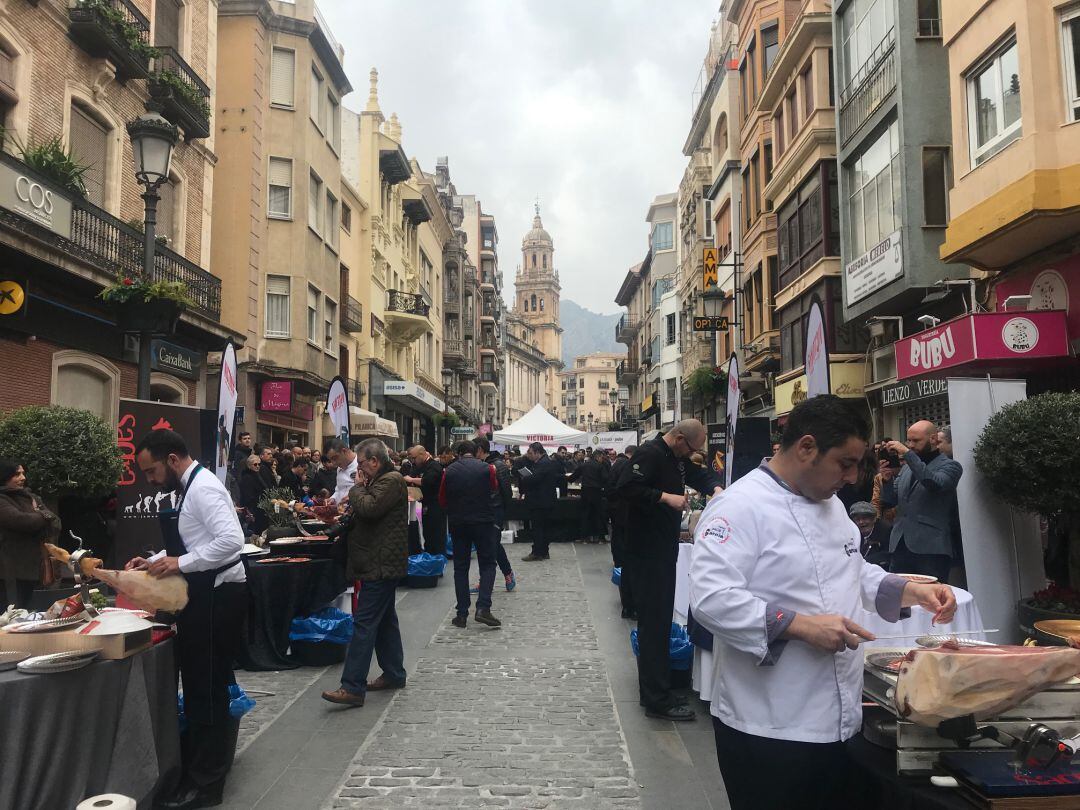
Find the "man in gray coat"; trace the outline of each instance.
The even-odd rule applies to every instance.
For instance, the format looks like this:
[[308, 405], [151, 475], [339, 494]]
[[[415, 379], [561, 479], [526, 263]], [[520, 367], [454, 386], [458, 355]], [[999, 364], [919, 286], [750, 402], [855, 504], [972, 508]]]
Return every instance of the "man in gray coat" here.
[[908, 428], [906, 445], [898, 441], [890, 441], [886, 448], [899, 454], [905, 465], [899, 474], [883, 484], [881, 499], [883, 508], [897, 507], [897, 516], [890, 536], [891, 570], [895, 572], [931, 575], [944, 584], [948, 579], [953, 550], [953, 532], [952, 519], [957, 486], [963, 472], [962, 464], [937, 451], [936, 443], [937, 427], [929, 421], [919, 421]]

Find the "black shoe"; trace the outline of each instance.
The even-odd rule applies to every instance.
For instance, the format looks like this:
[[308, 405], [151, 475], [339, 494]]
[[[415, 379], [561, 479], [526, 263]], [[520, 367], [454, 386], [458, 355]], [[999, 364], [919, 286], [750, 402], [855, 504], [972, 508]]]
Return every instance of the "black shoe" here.
[[467, 616], [456, 616], [452, 621], [452, 625], [458, 628], [466, 629], [467, 623]]
[[539, 556], [531, 553], [522, 559], [522, 561], [528, 562], [549, 560], [549, 556]]
[[623, 608], [621, 612], [621, 618], [626, 619], [630, 619], [635, 620], [639, 617], [635, 609], [631, 609]]
[[501, 621], [494, 617], [489, 610], [477, 610], [474, 617], [477, 622], [484, 624], [490, 627], [501, 627]]
[[680, 722], [696, 720], [696, 714], [689, 706], [683, 705], [677, 705], [661, 709], [651, 709], [647, 708], [645, 713], [647, 717]]
[[187, 784], [180, 787], [171, 795], [163, 799], [156, 800], [153, 805], [156, 810], [193, 810], [197, 808], [214, 807], [222, 804], [223, 785], [219, 784], [213, 787], [201, 788], [191, 784]]

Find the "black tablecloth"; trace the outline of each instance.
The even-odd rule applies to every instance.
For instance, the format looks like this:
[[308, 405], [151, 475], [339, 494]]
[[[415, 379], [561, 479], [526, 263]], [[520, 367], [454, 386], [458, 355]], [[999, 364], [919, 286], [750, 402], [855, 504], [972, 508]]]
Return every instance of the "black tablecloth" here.
[[932, 785], [928, 776], [901, 776], [896, 773], [896, 751], [882, 748], [868, 741], [860, 733], [847, 744], [853, 772], [849, 799], [851, 808], [865, 808], [869, 810], [970, 810], [971, 806], [959, 793], [957, 789], [938, 788]]
[[250, 671], [263, 671], [293, 669], [300, 666], [286, 655], [292, 618], [311, 614], [336, 599], [346, 588], [344, 572], [341, 566], [328, 559], [314, 559], [305, 563], [261, 564], [244, 557], [250, 597], [244, 648], [239, 656], [240, 668]]
[[[586, 537], [584, 502], [578, 497], [559, 498], [549, 515], [549, 540], [555, 542], [576, 540]], [[521, 499], [514, 499], [509, 504], [505, 518], [507, 520], [529, 521], [529, 516], [525, 501]], [[532, 542], [527, 523], [525, 530], [518, 532], [515, 538], [515, 542]]]
[[159, 787], [170, 787], [180, 774], [180, 750], [177, 717], [177, 697], [172, 641], [166, 641], [148, 650], [121, 661], [98, 661], [82, 669], [66, 673], [26, 675], [13, 670], [0, 674], [0, 808], [68, 810], [86, 798], [106, 793], [116, 793], [136, 798], [140, 808], [150, 808], [152, 797]]

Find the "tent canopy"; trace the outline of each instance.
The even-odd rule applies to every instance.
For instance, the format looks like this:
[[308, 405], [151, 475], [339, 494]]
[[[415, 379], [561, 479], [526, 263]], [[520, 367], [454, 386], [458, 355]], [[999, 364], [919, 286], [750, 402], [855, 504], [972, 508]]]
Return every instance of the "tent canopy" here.
[[381, 417], [374, 413], [356, 406], [350, 406], [350, 432], [354, 435], [363, 435], [390, 438], [398, 438], [398, 432], [396, 423]]
[[585, 432], [569, 427], [547, 412], [541, 405], [537, 404], [525, 415], [502, 430], [494, 432], [493, 441], [505, 445], [526, 445], [536, 441], [546, 445], [574, 444], [583, 442], [586, 436]]

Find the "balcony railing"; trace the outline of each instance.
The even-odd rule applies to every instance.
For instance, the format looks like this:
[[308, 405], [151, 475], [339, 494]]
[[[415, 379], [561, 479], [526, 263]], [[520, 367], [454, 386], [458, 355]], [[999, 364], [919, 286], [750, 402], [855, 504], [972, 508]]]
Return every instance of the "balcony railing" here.
[[13, 104], [18, 102], [18, 96], [16, 88], [15, 66], [15, 62], [13, 57], [0, 50], [0, 100], [4, 100]]
[[467, 359], [460, 366], [461, 375], [466, 378], [475, 378], [477, 375], [477, 366], [475, 360]]
[[616, 382], [619, 383], [636, 378], [640, 373], [640, 367], [635, 358], [630, 357], [619, 362], [616, 368]]
[[443, 300], [444, 310], [448, 313], [460, 313], [461, 309], [461, 303], [459, 290], [455, 287], [446, 284], [443, 289]]
[[641, 326], [641, 320], [624, 314], [616, 325], [615, 330], [615, 337], [617, 342], [630, 343], [635, 339]]
[[877, 47], [868, 60], [840, 95], [840, 130], [841, 142], [845, 143], [853, 137], [892, 93], [896, 89], [895, 32], [891, 30]]
[[395, 290], [389, 290], [386, 311], [422, 316], [428, 316], [430, 308], [421, 295]]
[[477, 276], [475, 267], [466, 267], [462, 272], [463, 280], [467, 287], [475, 286]]
[[480, 345], [481, 349], [498, 350], [498, 339], [492, 334], [484, 333], [481, 338]]
[[[94, 268], [110, 278], [137, 276], [143, 272], [143, 234], [82, 198], [71, 199], [72, 209], [71, 237], [66, 238], [13, 212], [0, 208], [0, 223], [50, 246], [71, 258]], [[207, 271], [161, 244], [156, 246], [154, 267], [151, 273], [154, 280], [183, 282], [193, 303], [193, 309], [215, 320], [220, 320], [221, 300], [221, 280]], [[0, 151], [0, 161], [24, 174], [46, 182], [19, 160]]]
[[444, 339], [443, 346], [443, 356], [450, 358], [464, 358], [464, 345], [462, 340], [452, 338], [450, 339]]
[[150, 94], [162, 108], [161, 115], [183, 130], [186, 139], [205, 138], [210, 135], [210, 89], [203, 80], [175, 49], [170, 47], [158, 47], [159, 55], [155, 57], [148, 87]]
[[490, 368], [481, 369], [480, 378], [481, 383], [485, 383], [497, 385], [499, 384], [499, 374], [497, 370]]
[[342, 291], [340, 296], [341, 302], [341, 327], [344, 331], [352, 333], [358, 333], [362, 332], [363, 320], [362, 305], [358, 300]]
[[87, 53], [98, 58], [108, 58], [116, 67], [116, 79], [122, 83], [131, 78], [147, 78], [150, 58], [154, 55], [154, 49], [150, 45], [150, 20], [129, 0], [76, 0], [68, 9], [70, 37]]

